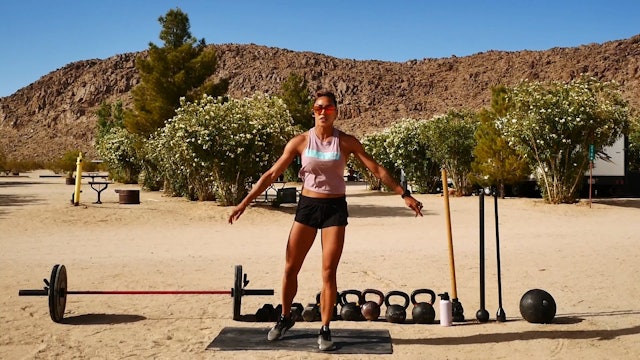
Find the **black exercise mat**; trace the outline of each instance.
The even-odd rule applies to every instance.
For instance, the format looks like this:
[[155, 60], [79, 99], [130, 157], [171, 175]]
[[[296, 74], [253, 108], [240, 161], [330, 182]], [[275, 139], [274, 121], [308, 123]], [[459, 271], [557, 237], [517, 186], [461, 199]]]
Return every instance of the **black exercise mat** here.
[[[299, 351], [320, 352], [317, 345], [318, 329], [298, 329], [294, 328], [287, 331], [283, 339], [271, 342], [266, 339], [269, 328], [225, 327], [215, 339], [208, 345], [207, 349], [226, 351], [259, 350], [280, 350]], [[332, 329], [332, 339], [336, 348], [331, 353], [350, 354], [393, 354], [390, 333], [386, 330], [356, 329]]]

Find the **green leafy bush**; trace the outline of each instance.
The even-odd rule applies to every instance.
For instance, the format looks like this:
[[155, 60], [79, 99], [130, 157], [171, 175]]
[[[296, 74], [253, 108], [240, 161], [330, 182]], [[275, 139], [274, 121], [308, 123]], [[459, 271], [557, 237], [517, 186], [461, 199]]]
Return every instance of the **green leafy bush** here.
[[80, 150], [69, 150], [63, 154], [60, 158], [53, 161], [48, 167], [53, 171], [57, 173], [64, 172], [68, 178], [73, 177], [73, 173], [77, 170], [77, 159], [80, 153]]
[[[368, 134], [363, 137], [361, 142], [366, 152], [372, 156], [377, 162], [388, 170], [391, 174], [397, 178], [400, 176], [400, 169], [396, 167], [394, 162], [385, 144], [390, 135], [388, 131], [384, 131]], [[381, 190], [383, 186], [382, 182], [378, 179], [359, 161], [352, 157], [348, 158], [348, 167], [362, 174], [364, 180], [370, 190]]]
[[201, 201], [214, 199], [224, 206], [237, 204], [246, 194], [252, 183], [278, 159], [287, 141], [296, 133], [291, 117], [281, 99], [261, 94], [256, 94], [252, 97], [241, 99], [232, 99], [225, 102], [220, 98], [205, 96], [200, 100], [189, 104], [183, 99], [175, 117], [169, 120], [165, 126], [153, 135], [146, 153], [153, 154], [152, 160], [166, 181], [166, 186], [174, 193]]
[[424, 120], [402, 119], [391, 126], [388, 130], [388, 137], [384, 144], [396, 168], [404, 170], [407, 180], [411, 182], [413, 190], [421, 193], [434, 192], [439, 183], [439, 172], [440, 166], [433, 158], [433, 152], [428, 136], [429, 122]]
[[545, 83], [524, 81], [507, 92], [506, 98], [509, 104], [507, 115], [498, 118], [497, 127], [504, 135], [509, 144], [525, 155], [535, 170], [544, 199], [551, 203], [572, 203], [576, 201], [578, 192], [589, 163], [588, 150], [590, 143], [595, 146], [596, 151], [613, 144], [622, 134], [628, 124], [629, 109], [616, 83], [610, 82], [601, 82], [594, 78], [585, 76], [567, 83], [555, 82]]
[[137, 183], [139, 174], [142, 167], [142, 163], [140, 150], [143, 142], [140, 136], [131, 133], [123, 127], [114, 127], [96, 141], [96, 148], [97, 152], [108, 168], [111, 178], [122, 183]]
[[476, 145], [475, 133], [478, 126], [478, 122], [473, 112], [467, 111], [453, 111], [453, 110], [444, 115], [436, 116], [426, 123], [427, 127], [426, 133], [427, 141], [430, 147], [432, 156], [435, 162], [445, 167], [456, 191], [456, 195], [470, 195], [472, 191], [471, 182], [469, 178], [472, 171], [473, 151]]

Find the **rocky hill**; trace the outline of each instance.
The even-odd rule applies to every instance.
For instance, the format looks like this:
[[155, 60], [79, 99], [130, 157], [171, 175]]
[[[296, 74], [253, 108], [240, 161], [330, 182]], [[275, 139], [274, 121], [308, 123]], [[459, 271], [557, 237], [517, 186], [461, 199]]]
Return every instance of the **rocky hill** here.
[[[515, 52], [489, 51], [465, 57], [414, 60], [403, 62], [363, 61], [336, 58], [317, 53], [292, 51], [256, 45], [216, 44], [219, 64], [215, 77], [230, 77], [229, 96], [242, 97], [258, 92], [275, 93], [291, 71], [305, 76], [313, 90], [321, 88], [334, 89], [341, 103], [338, 127], [360, 136], [382, 128], [402, 118], [428, 118], [451, 109], [478, 109], [489, 105], [492, 86], [499, 84], [513, 85], [523, 79], [567, 81], [585, 72], [603, 80], [615, 80], [622, 85], [624, 96], [634, 108], [640, 109], [640, 35], [628, 39], [571, 48], [555, 48], [545, 51], [523, 51]], [[122, 100], [126, 107], [131, 103], [131, 90], [140, 81], [134, 66], [136, 56], [143, 53], [126, 53], [101, 60], [97, 59], [75, 62], [50, 73], [12, 95], [0, 99], [0, 144], [9, 158], [20, 160], [51, 160], [69, 150], [80, 149], [90, 158], [94, 157], [93, 143], [96, 119], [95, 112], [101, 102]]]

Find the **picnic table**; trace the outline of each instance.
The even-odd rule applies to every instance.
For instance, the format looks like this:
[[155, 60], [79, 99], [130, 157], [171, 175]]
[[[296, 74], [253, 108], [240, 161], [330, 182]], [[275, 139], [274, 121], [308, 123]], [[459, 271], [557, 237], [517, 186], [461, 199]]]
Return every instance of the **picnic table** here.
[[95, 182], [96, 177], [97, 178], [101, 178], [105, 180], [108, 178], [108, 174], [103, 174], [96, 172], [88, 172], [82, 174], [82, 178], [91, 178], [91, 182]]
[[283, 189], [287, 182], [283, 181], [275, 181], [265, 190], [264, 195], [264, 201], [267, 202], [270, 196], [269, 195], [270, 192], [273, 192], [273, 195], [271, 195], [272, 200], [273, 199], [277, 198], [278, 192], [278, 190]]
[[93, 203], [96, 204], [101, 204], [101, 193], [108, 188], [109, 185], [114, 183], [107, 181], [90, 181], [89, 184], [92, 189], [97, 192], [97, 201]]
[[283, 203], [296, 203], [296, 200], [298, 192], [295, 187], [291, 188], [285, 188], [287, 181], [275, 181], [269, 185], [269, 186], [261, 195], [254, 200], [254, 202], [267, 203], [272, 203], [279, 200]]

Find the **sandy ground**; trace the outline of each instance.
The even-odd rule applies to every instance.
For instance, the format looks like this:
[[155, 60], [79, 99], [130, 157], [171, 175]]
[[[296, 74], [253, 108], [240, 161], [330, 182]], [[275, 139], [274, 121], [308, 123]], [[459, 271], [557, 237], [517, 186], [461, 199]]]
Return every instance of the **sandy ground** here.
[[[548, 205], [537, 199], [510, 198], [499, 201], [499, 216], [503, 306], [508, 322], [495, 322], [498, 301], [493, 200], [486, 197], [486, 305], [492, 320], [481, 325], [474, 317], [480, 305], [478, 197], [449, 198], [455, 260], [457, 291], [467, 321], [452, 326], [335, 321], [331, 328], [387, 329], [392, 336], [393, 355], [340, 355], [315, 353], [315, 343], [309, 343], [309, 351], [249, 351], [231, 352], [204, 350], [225, 326], [268, 327], [271, 323], [239, 322], [232, 320], [232, 299], [228, 296], [68, 296], [64, 325], [50, 321], [46, 297], [18, 297], [18, 289], [41, 288], [55, 263], [67, 266], [69, 290], [228, 290], [233, 286], [234, 266], [240, 264], [251, 282], [249, 288], [275, 288], [275, 296], [243, 297], [242, 313], [252, 314], [265, 303], [278, 304], [285, 243], [291, 225], [294, 207], [252, 206], [234, 226], [226, 223], [229, 208], [165, 196], [156, 192], [141, 192], [141, 205], [120, 205], [114, 189], [137, 188], [130, 185], [112, 185], [102, 195], [103, 204], [93, 204], [97, 196], [84, 182], [80, 206], [69, 205], [73, 186], [65, 185], [62, 178], [41, 178], [43, 170], [19, 177], [0, 177], [0, 324], [0, 359], [147, 359], [298, 358], [489, 359], [533, 358], [538, 359], [640, 359], [640, 245], [640, 199], [603, 199], [571, 205]], [[416, 219], [397, 196], [366, 190], [362, 183], [347, 186], [351, 218], [339, 273], [339, 289], [413, 290], [428, 287], [439, 293], [452, 290], [444, 199], [438, 195], [416, 195], [425, 205], [425, 217]], [[531, 288], [543, 288], [554, 296], [558, 309], [553, 324], [532, 324], [522, 319], [519, 310], [520, 297]], [[316, 241], [300, 274], [297, 303], [311, 303], [320, 287], [320, 245]], [[316, 333], [319, 323], [299, 322], [296, 326]]]

